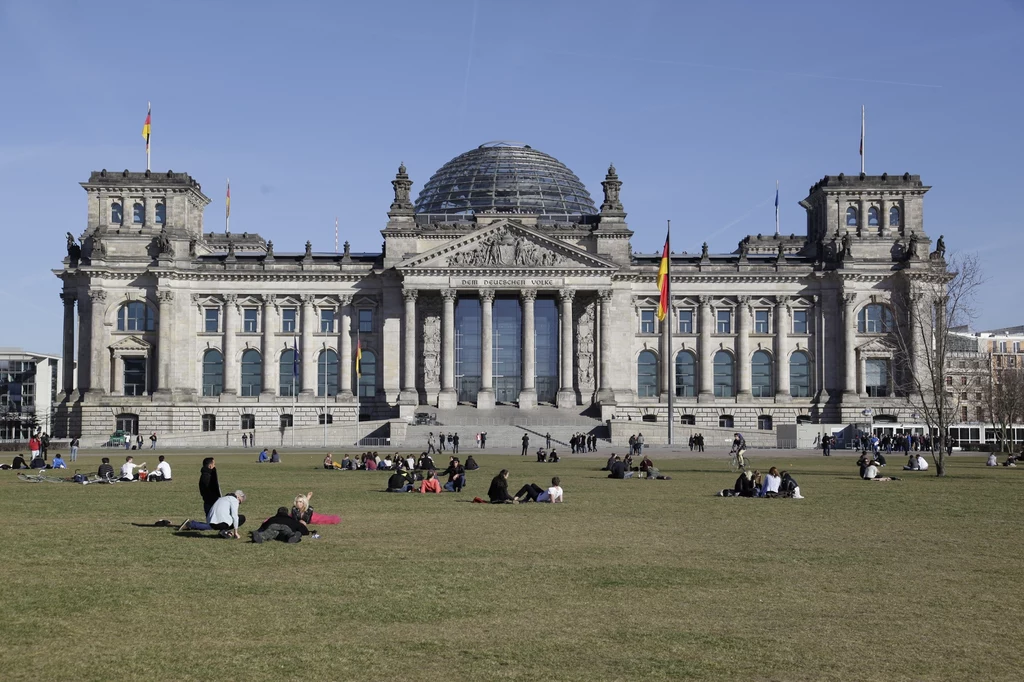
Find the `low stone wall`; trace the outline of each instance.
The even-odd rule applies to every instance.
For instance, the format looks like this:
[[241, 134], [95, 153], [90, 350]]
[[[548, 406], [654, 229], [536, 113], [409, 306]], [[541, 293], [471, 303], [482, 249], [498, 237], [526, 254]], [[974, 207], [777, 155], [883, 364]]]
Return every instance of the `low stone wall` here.
[[[734, 433], [741, 432], [749, 448], [773, 448], [778, 447], [776, 431], [750, 431], [734, 428], [730, 429], [719, 427], [692, 426], [675, 424], [673, 431], [674, 446], [686, 446], [690, 436], [698, 433], [703, 435], [706, 449], [731, 448]], [[611, 443], [617, 446], [627, 446], [630, 435], [643, 434], [645, 444], [667, 445], [667, 425], [663, 422], [624, 421], [616, 419], [611, 421]]]
[[[245, 433], [255, 433], [255, 444], [251, 447], [257, 451], [262, 448], [325, 448], [325, 434], [323, 425], [301, 426], [285, 429], [258, 428]], [[203, 433], [178, 433], [158, 434], [158, 448], [239, 448], [243, 446], [241, 438], [243, 432], [240, 428]], [[355, 422], [327, 425], [326, 440], [327, 448], [349, 449], [357, 447]], [[392, 420], [362, 421], [358, 428], [358, 435], [361, 441], [368, 439], [380, 440], [376, 446], [383, 446], [384, 439], [392, 440]], [[101, 447], [106, 441], [88, 442], [88, 447]], [[399, 423], [398, 428], [404, 441], [404, 425]], [[149, 448], [148, 436], [144, 436], [144, 448]], [[372, 443], [363, 447], [374, 447]]]

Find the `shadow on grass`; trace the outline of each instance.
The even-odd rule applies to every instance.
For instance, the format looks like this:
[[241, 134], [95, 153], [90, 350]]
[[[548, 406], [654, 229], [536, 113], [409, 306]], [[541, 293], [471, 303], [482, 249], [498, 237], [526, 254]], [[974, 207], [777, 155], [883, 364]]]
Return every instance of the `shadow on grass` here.
[[218, 533], [211, 531], [214, 534], [206, 534], [202, 531], [175, 531], [173, 535], [184, 538], [201, 539], [211, 539], [220, 540], [224, 539]]

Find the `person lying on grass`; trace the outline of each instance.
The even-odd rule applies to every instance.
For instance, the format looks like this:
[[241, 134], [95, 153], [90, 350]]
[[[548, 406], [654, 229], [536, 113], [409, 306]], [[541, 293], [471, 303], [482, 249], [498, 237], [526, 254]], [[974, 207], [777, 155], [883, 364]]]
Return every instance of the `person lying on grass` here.
[[303, 535], [307, 535], [309, 531], [305, 525], [292, 517], [286, 507], [279, 507], [275, 516], [269, 518], [262, 524], [258, 530], [252, 532], [251, 538], [253, 543], [260, 544], [265, 541], [278, 540], [292, 544], [300, 542]]
[[321, 514], [314, 511], [310, 504], [310, 500], [313, 495], [311, 491], [306, 494], [296, 496], [291, 512], [291, 517], [304, 524], [316, 524], [333, 525], [340, 524], [341, 520], [340, 516]]
[[553, 477], [551, 481], [551, 486], [545, 490], [532, 483], [524, 485], [513, 498], [513, 503], [516, 504], [523, 502], [531, 501], [543, 503], [559, 503], [563, 502], [563, 490], [560, 485], [560, 477]]

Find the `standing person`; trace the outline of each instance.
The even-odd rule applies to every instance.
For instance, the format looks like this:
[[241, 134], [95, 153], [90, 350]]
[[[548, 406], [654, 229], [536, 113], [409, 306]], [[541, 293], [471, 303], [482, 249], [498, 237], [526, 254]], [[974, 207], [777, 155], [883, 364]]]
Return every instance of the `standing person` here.
[[149, 438], [149, 439], [151, 443], [150, 449], [154, 449], [156, 448], [157, 440], [157, 436], [156, 432], [153, 432]]
[[137, 437], [136, 442], [136, 449], [138, 450], [142, 450], [143, 448], [144, 442], [144, 438], [140, 433]]
[[215, 460], [212, 456], [204, 459], [202, 466], [199, 484], [199, 489], [200, 495], [203, 501], [204, 513], [209, 516], [210, 510], [216, 501], [221, 498], [221, 494]]
[[528, 451], [529, 445], [529, 436], [526, 432], [522, 437], [522, 447], [521, 456], [526, 456]]
[[480, 449], [481, 445], [481, 433], [477, 432], [475, 437], [477, 450], [478, 449]]
[[691, 434], [688, 439], [688, 445], [691, 452], [693, 451], [694, 447], [694, 442], [695, 440], [693, 435]]
[[40, 450], [41, 446], [39, 438], [34, 435], [29, 438], [29, 447], [31, 454], [31, 459], [34, 459], [40, 457], [41, 451]]
[[548, 451], [549, 450], [551, 449], [551, 436], [549, 432], [545, 434], [545, 447]]
[[50, 440], [48, 433], [44, 432], [40, 438], [40, 445], [42, 456], [45, 461], [47, 457]]
[[436, 454], [437, 450], [434, 443], [434, 436], [433, 432], [429, 432], [427, 440], [427, 454]]
[[485, 449], [486, 447], [487, 432], [481, 432], [480, 437], [481, 437], [480, 441], [480, 445], [481, 449]]
[[248, 447], [248, 436], [247, 432], [243, 432], [242, 436], [241, 436], [243, 447], [244, 448]]
[[451, 436], [451, 440], [453, 448], [453, 454], [458, 455], [459, 453], [459, 444], [460, 440], [459, 436], [457, 432], [455, 432], [454, 436]]
[[642, 456], [644, 444], [644, 438], [642, 433], [638, 433], [637, 440], [637, 455]]
[[830, 456], [831, 442], [831, 437], [826, 436], [821, 439], [821, 444], [823, 456], [828, 457]]
[[73, 462], [77, 461], [77, 456], [80, 442], [78, 438], [74, 438], [70, 444], [70, 461]]
[[446, 448], [445, 445], [445, 435], [443, 432], [439, 432], [438, 436], [439, 440], [439, 446], [438, 452], [444, 452]]

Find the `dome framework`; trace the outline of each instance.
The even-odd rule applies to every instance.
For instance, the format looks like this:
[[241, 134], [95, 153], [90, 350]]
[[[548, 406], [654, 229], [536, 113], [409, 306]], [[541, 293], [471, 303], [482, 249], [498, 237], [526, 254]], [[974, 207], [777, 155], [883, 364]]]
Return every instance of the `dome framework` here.
[[555, 158], [521, 143], [500, 141], [486, 143], [454, 158], [439, 169], [424, 186], [416, 201], [415, 212], [421, 214], [469, 215], [482, 212], [503, 212], [548, 215], [595, 215], [597, 210], [585, 186], [573, 172]]

